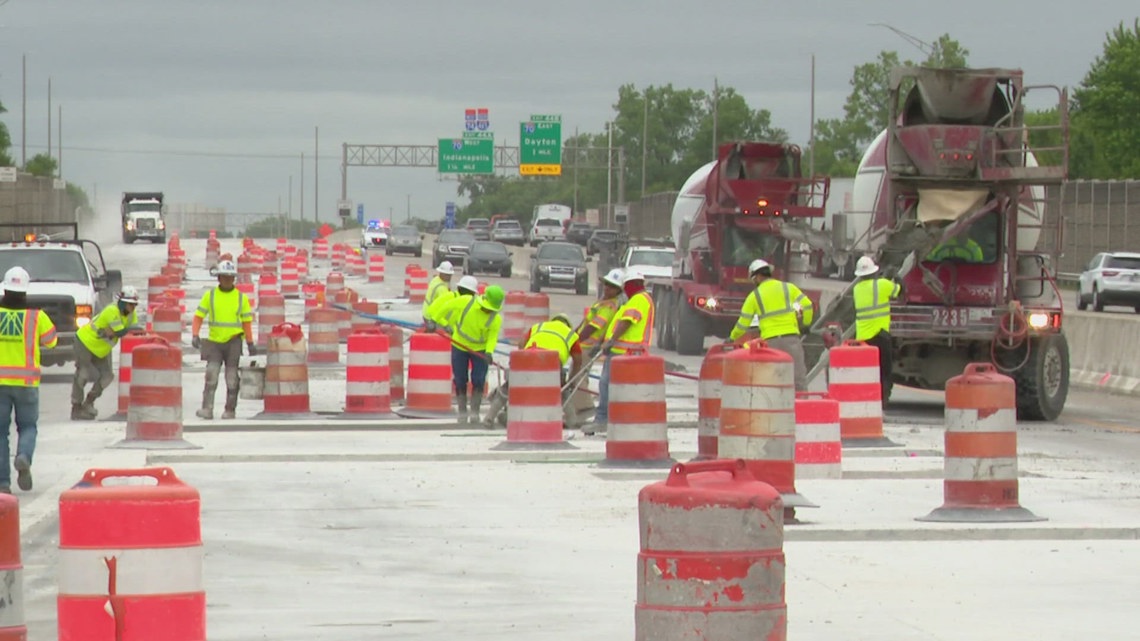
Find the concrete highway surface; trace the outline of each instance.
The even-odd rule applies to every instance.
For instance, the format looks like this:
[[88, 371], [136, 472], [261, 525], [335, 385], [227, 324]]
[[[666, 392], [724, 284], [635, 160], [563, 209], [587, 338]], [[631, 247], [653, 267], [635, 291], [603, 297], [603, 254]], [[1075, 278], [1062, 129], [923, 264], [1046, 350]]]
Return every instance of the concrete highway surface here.
[[[347, 430], [327, 415], [343, 408], [343, 370], [311, 371], [312, 409], [324, 415], [319, 421], [255, 420], [261, 401], [242, 400], [236, 421], [207, 423], [193, 417], [202, 385], [202, 367], [189, 355], [183, 370], [185, 438], [200, 450], [110, 449], [124, 434], [124, 422], [69, 422], [70, 366], [49, 369], [43, 383], [35, 490], [21, 496], [26, 612], [31, 639], [54, 639], [59, 494], [76, 483], [87, 468], [167, 465], [201, 492], [209, 639], [215, 640], [495, 639], [631, 639], [638, 549], [637, 492], [665, 476], [664, 470], [602, 470], [604, 437], [572, 437], [573, 451], [516, 453], [491, 451], [506, 435], [458, 427], [446, 421], [396, 421]], [[1135, 596], [1140, 590], [1140, 463], [1140, 398], [1073, 390], [1060, 421], [1018, 425], [1021, 504], [1048, 521], [1017, 524], [928, 524], [914, 521], [942, 503], [942, 397], [936, 393], [897, 387], [884, 431], [900, 448], [844, 449], [843, 480], [800, 480], [798, 490], [820, 508], [799, 510], [803, 524], [786, 526], [788, 638], [806, 640], [1136, 639]], [[669, 383], [670, 451], [681, 462], [695, 455], [695, 381], [674, 377]], [[103, 246], [108, 264], [145, 292], [146, 280], [165, 260], [165, 246]], [[430, 236], [422, 259], [389, 256], [383, 285], [349, 277], [347, 284], [372, 300], [398, 299], [406, 263], [430, 264]], [[190, 308], [210, 282], [204, 271], [204, 241], [182, 240], [192, 267], [186, 301]], [[528, 248], [516, 248], [512, 278], [478, 277], [509, 290], [527, 291]], [[578, 317], [594, 298], [550, 288], [551, 311]], [[696, 375], [701, 358], [658, 352], [678, 371]], [[416, 307], [392, 301], [382, 313], [405, 319], [418, 317]], [[102, 417], [114, 411], [114, 384], [97, 405]], [[299, 320], [300, 302], [289, 302], [290, 320]], [[238, 253], [238, 240], [224, 240], [223, 251]], [[317, 263], [313, 274], [323, 279], [329, 265]]]

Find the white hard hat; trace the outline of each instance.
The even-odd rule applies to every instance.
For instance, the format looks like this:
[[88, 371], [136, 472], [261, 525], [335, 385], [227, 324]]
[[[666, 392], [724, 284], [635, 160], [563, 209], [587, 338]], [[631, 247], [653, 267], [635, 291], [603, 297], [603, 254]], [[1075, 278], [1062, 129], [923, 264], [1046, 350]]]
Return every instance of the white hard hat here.
[[861, 256], [855, 264], [854, 275], [857, 277], [867, 276], [868, 275], [873, 274], [879, 270], [879, 266], [875, 262], [870, 256]]
[[445, 274], [450, 275], [454, 274], [454, 269], [451, 261], [443, 261], [437, 266], [436, 271], [441, 274]]
[[220, 276], [228, 275], [229, 276], [236, 276], [238, 272], [235, 264], [231, 261], [226, 260], [219, 263], [215, 269], [215, 275]]
[[749, 276], [754, 275], [762, 269], [767, 268], [771, 266], [766, 260], [762, 259], [755, 259], [750, 263], [749, 268]]
[[619, 287], [623, 284], [623, 270], [616, 268], [610, 271], [603, 277], [603, 281], [614, 286]]
[[473, 292], [477, 292], [478, 284], [477, 280], [474, 276], [466, 275], [461, 277], [457, 284], [457, 289], [462, 288]]
[[118, 300], [125, 303], [132, 304], [138, 304], [140, 300], [138, 291], [135, 287], [127, 285], [128, 286], [123, 286], [118, 295]]
[[627, 283], [633, 281], [644, 281], [645, 277], [643, 273], [639, 270], [635, 269], [630, 269], [624, 273], [623, 283]]
[[5, 292], [27, 292], [30, 280], [30, 275], [24, 268], [17, 266], [9, 269], [4, 276], [3, 287]]

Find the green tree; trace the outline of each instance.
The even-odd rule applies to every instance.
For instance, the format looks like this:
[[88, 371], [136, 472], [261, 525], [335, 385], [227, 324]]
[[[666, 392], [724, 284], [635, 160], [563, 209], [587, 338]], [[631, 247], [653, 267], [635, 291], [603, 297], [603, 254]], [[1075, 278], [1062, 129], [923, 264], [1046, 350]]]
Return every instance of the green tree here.
[[[0, 122], [0, 167], [13, 166], [15, 163], [8, 152], [11, 146], [11, 140], [9, 132], [5, 123]], [[0, 101], [0, 114], [6, 113], [6, 109]]]
[[[875, 60], [856, 66], [850, 81], [852, 90], [844, 104], [844, 119], [817, 120], [815, 139], [815, 160], [817, 173], [839, 176], [853, 176], [865, 147], [887, 126], [890, 111], [889, 106], [890, 78], [892, 69], [899, 66], [924, 66], [942, 68], [965, 68], [970, 52], [947, 34], [943, 34], [934, 42], [925, 60], [919, 63], [909, 60], [901, 61], [898, 52], [881, 50]], [[908, 89], [905, 85], [900, 92], [900, 100], [905, 98]]]
[[[1082, 161], [1077, 167], [1081, 177], [1104, 179], [1140, 177], [1140, 123], [1136, 122], [1140, 110], [1140, 18], [1129, 29], [1122, 23], [1106, 35], [1102, 54], [1097, 57], [1074, 94], [1072, 113], [1075, 146], [1082, 151]], [[1088, 158], [1083, 156], [1084, 151], [1088, 152]]]
[[24, 171], [33, 175], [41, 177], [50, 177], [55, 175], [58, 165], [56, 159], [45, 153], [39, 153], [28, 160], [24, 167]]

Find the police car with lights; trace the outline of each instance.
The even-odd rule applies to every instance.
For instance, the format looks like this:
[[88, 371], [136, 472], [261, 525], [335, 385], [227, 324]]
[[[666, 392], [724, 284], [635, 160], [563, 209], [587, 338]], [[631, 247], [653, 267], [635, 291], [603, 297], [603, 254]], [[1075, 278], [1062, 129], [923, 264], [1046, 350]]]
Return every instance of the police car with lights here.
[[[0, 224], [0, 274], [15, 266], [23, 267], [31, 276], [26, 300], [29, 307], [42, 309], [55, 325], [59, 341], [56, 349], [43, 351], [41, 358], [43, 366], [60, 365], [73, 360], [77, 329], [89, 323], [107, 304], [113, 304], [114, 294], [122, 288], [122, 275], [120, 270], [107, 270], [100, 247], [92, 241], [78, 238], [77, 224], [37, 224]], [[65, 228], [71, 232], [45, 233], [45, 229]]]
[[388, 244], [390, 228], [390, 222], [386, 220], [369, 220], [366, 227], [362, 232], [361, 245], [361, 249], [380, 248], [385, 248]]

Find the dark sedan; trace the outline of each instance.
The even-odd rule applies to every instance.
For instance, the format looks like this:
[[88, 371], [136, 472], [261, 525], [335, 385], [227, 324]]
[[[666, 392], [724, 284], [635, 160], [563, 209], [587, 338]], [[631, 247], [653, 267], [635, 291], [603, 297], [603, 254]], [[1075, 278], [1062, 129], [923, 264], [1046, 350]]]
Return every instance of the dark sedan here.
[[580, 295], [588, 293], [588, 276], [587, 261], [578, 245], [562, 241], [549, 241], [540, 245], [531, 260], [530, 273], [530, 292], [539, 292], [542, 287], [553, 287], [574, 289]]
[[566, 240], [577, 244], [584, 247], [587, 245], [588, 241], [594, 230], [593, 225], [585, 222], [571, 222], [566, 233]]
[[471, 244], [470, 253], [463, 271], [468, 274], [485, 273], [494, 273], [504, 277], [511, 277], [513, 264], [511, 255], [504, 243], [489, 241], [479, 241]]

